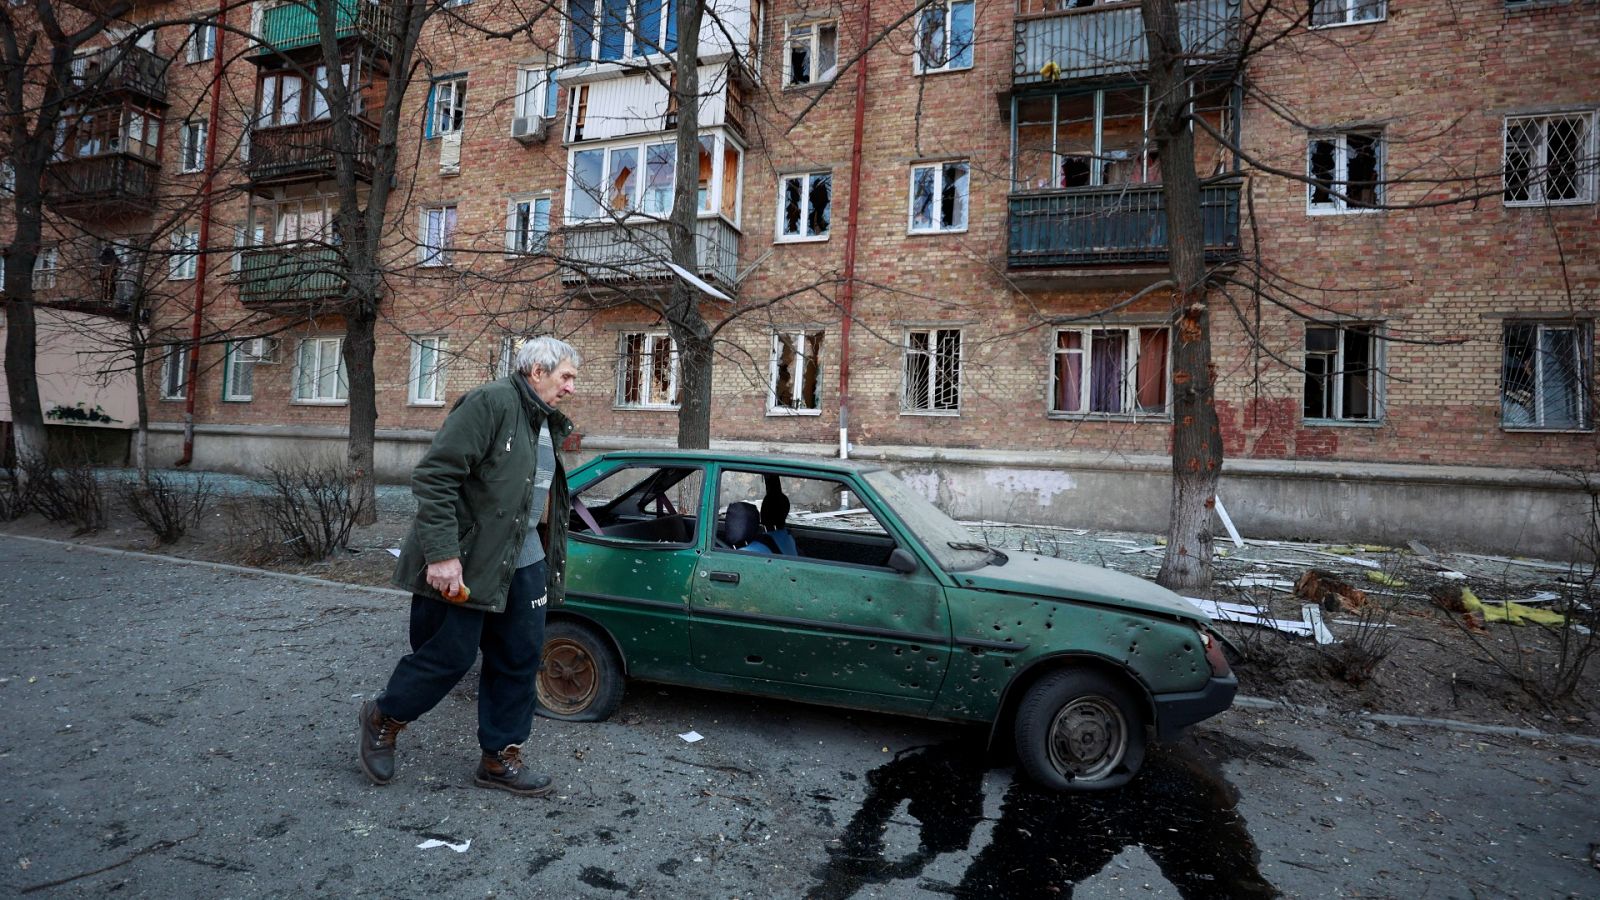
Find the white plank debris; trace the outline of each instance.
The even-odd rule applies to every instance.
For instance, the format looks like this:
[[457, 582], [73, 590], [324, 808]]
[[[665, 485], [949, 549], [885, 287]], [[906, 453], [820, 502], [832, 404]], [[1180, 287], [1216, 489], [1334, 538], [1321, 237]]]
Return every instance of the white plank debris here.
[[1184, 597], [1214, 620], [1267, 627], [1293, 635], [1312, 637], [1318, 645], [1338, 642], [1323, 622], [1320, 608], [1309, 604], [1302, 606], [1302, 620], [1275, 619], [1264, 614], [1259, 607], [1219, 602], [1190, 597]]
[[1220, 496], [1213, 496], [1215, 510], [1230, 538], [1237, 548], [1243, 548], [1246, 544], [1236, 529], [1221, 500]]

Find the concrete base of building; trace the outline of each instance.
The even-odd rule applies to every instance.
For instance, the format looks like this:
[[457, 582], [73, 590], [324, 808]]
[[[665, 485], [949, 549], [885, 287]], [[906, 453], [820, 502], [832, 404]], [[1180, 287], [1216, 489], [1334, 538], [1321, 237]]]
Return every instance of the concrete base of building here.
[[[1557, 472], [1479, 467], [1351, 462], [1241, 459], [1226, 461], [1218, 493], [1238, 530], [1247, 538], [1372, 543], [1403, 546], [1410, 540], [1462, 551], [1576, 561], [1583, 554], [1580, 541], [1590, 513], [1589, 497], [1575, 479]], [[1170, 459], [1161, 456], [1069, 451], [991, 451], [951, 448], [856, 445], [851, 456], [884, 464], [959, 519], [1046, 524], [1089, 529], [1165, 533], [1171, 497]], [[342, 429], [336, 427], [203, 425], [196, 428], [194, 468], [256, 474], [273, 461], [325, 454], [342, 460], [345, 446]], [[379, 431], [374, 450], [379, 479], [403, 483], [431, 439], [432, 431]], [[716, 441], [717, 449], [813, 456], [834, 456], [835, 445]], [[573, 463], [609, 449], [666, 449], [670, 442], [586, 435]], [[161, 424], [151, 428], [152, 462], [179, 456], [182, 443], [181, 426]]]

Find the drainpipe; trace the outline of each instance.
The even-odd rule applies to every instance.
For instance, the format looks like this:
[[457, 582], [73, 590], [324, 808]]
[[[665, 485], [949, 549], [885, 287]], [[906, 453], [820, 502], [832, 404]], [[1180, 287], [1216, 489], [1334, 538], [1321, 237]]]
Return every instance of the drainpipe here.
[[842, 317], [841, 325], [839, 379], [839, 458], [844, 459], [849, 457], [849, 425], [850, 397], [849, 388], [850, 336], [853, 317], [859, 206], [861, 191], [862, 154], [868, 59], [867, 49], [871, 40], [871, 0], [862, 0], [862, 52], [856, 68], [855, 101], [845, 245], [844, 278], [841, 297]]
[[185, 389], [184, 438], [182, 454], [176, 466], [188, 466], [193, 460], [198, 367], [209, 253], [205, 251], [209, 244], [222, 80], [224, 73], [224, 49], [228, 0], [219, 0], [215, 29], [213, 83], [211, 87], [211, 106], [208, 117], [205, 169], [202, 191], [196, 267], [195, 302], [191, 329]]

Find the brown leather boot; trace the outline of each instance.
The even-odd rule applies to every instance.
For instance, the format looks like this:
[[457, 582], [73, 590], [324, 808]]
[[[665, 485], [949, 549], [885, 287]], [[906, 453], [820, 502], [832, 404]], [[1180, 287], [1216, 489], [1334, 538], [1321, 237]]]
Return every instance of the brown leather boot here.
[[359, 712], [360, 730], [359, 761], [363, 772], [375, 785], [385, 785], [394, 778], [396, 743], [398, 735], [409, 723], [384, 715], [374, 700], [364, 702]]
[[520, 745], [511, 745], [496, 753], [483, 753], [474, 780], [477, 785], [504, 790], [522, 796], [539, 797], [551, 793], [553, 789], [550, 776], [534, 773], [526, 769], [522, 762]]

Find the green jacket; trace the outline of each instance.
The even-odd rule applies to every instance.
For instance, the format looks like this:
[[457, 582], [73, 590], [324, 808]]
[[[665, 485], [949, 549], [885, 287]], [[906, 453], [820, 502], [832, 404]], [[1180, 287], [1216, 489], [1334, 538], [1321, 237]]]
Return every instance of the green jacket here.
[[[414, 523], [403, 544], [393, 579], [395, 584], [414, 593], [447, 602], [426, 582], [426, 565], [459, 557], [470, 596], [464, 607], [502, 613], [517, 559], [528, 529], [539, 524], [527, 521], [537, 457], [536, 436], [547, 419], [557, 451], [574, 426], [567, 418], [538, 399], [522, 375], [514, 374], [470, 390], [451, 410], [413, 474], [413, 491], [418, 506]], [[548, 573], [548, 596], [551, 606], [563, 602], [569, 503], [566, 476], [558, 451], [547, 504], [549, 523], [544, 542]]]

